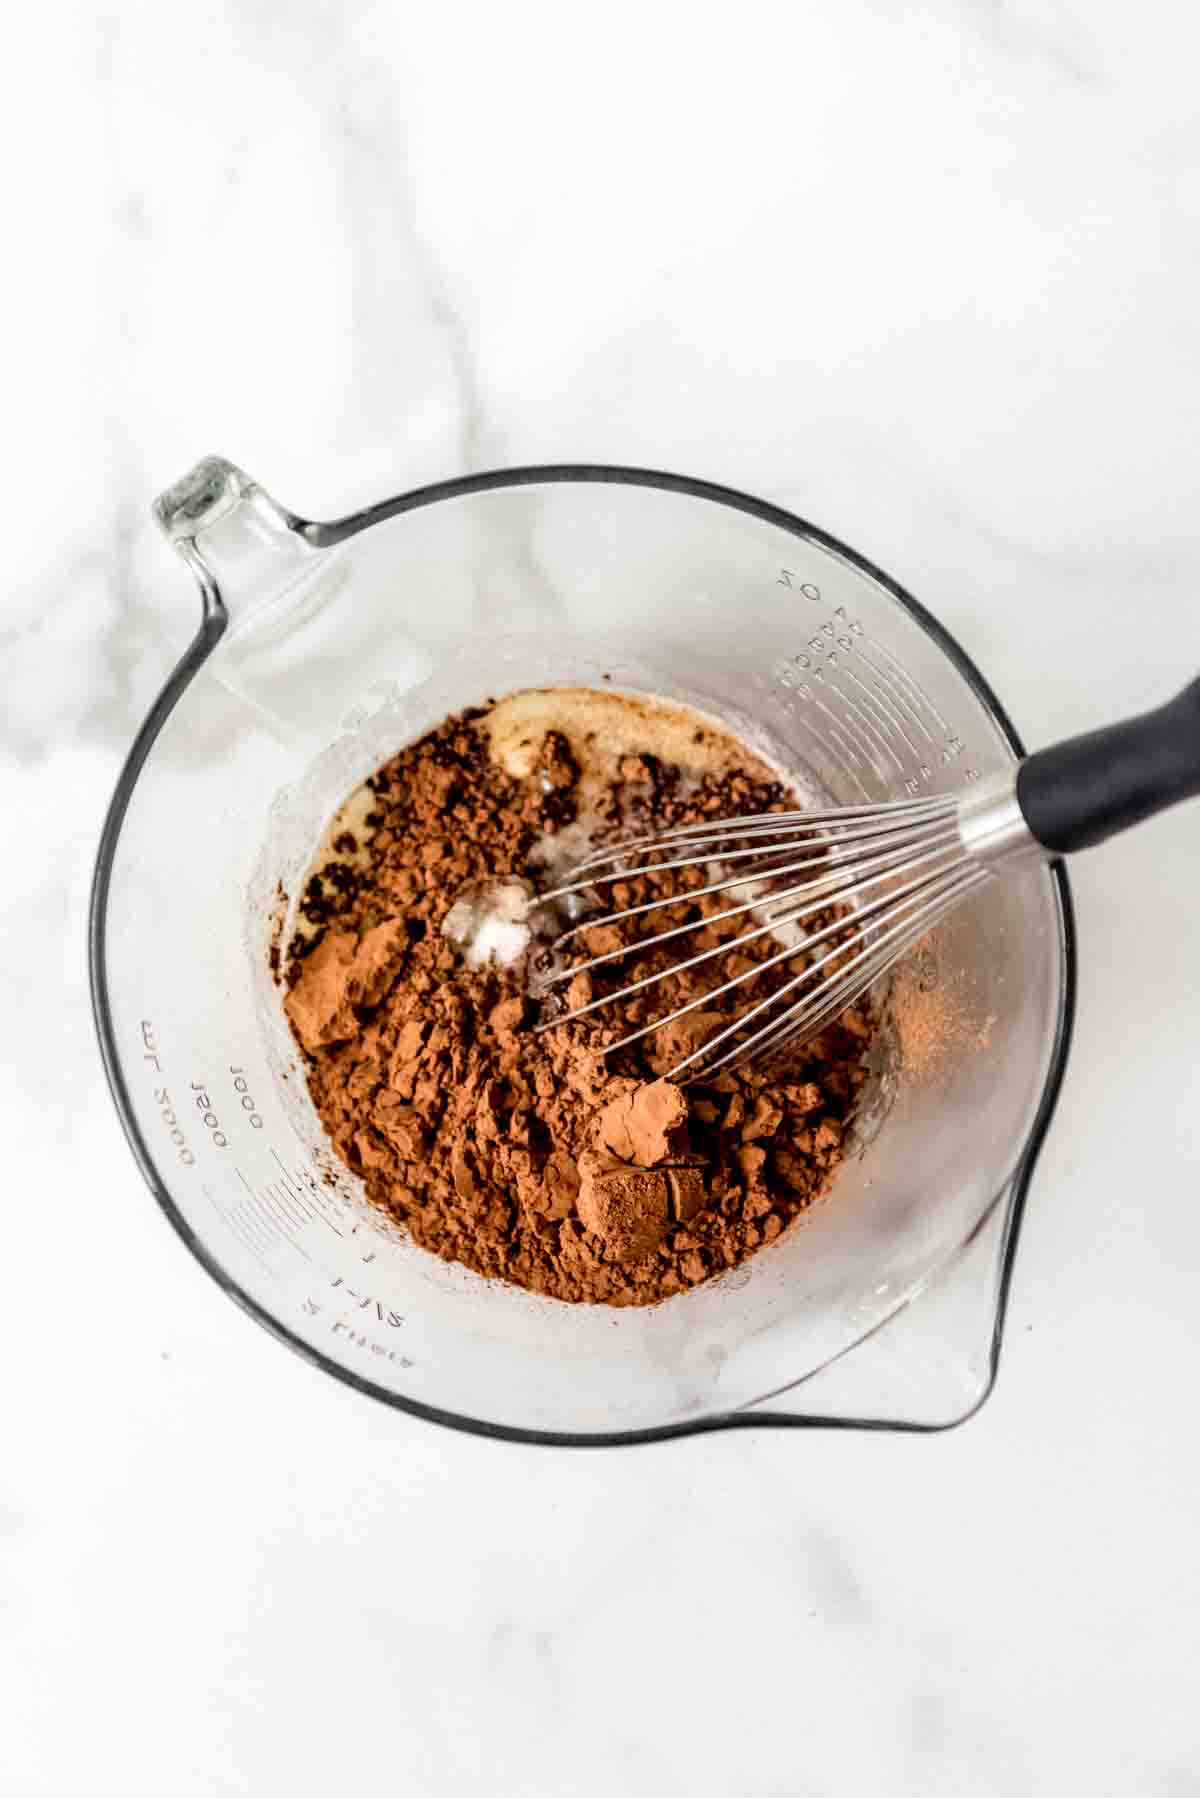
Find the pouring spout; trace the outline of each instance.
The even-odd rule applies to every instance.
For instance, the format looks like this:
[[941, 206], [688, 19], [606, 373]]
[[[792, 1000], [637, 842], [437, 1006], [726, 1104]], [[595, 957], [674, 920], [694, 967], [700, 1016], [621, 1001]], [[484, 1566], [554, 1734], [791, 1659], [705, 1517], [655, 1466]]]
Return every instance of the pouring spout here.
[[321, 559], [322, 553], [310, 539], [314, 527], [279, 505], [257, 482], [223, 457], [206, 456], [155, 500], [154, 512], [162, 530], [192, 570], [200, 587], [206, 617], [217, 616], [227, 623], [239, 624], [278, 598]]

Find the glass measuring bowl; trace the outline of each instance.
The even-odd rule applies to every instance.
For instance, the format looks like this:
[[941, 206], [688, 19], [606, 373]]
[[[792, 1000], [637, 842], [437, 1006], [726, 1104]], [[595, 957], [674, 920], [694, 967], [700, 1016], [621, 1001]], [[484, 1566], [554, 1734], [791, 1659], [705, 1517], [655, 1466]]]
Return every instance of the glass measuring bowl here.
[[[486, 1281], [417, 1249], [368, 1207], [316, 1122], [268, 965], [325, 824], [345, 795], [386, 757], [459, 707], [524, 687], [600, 684], [675, 698], [716, 716], [843, 803], [951, 790], [1009, 764], [1020, 745], [986, 683], [947, 633], [888, 578], [828, 535], [773, 507], [697, 480], [622, 468], [563, 466], [510, 470], [432, 486], [325, 525], [296, 518], [232, 465], [211, 457], [161, 497], [156, 511], [201, 587], [201, 627], [135, 741], [105, 823], [93, 892], [90, 946], [94, 1007], [108, 1078], [136, 1159], [173, 1225], [213, 1276], [268, 1328], [321, 1367], [397, 1407], [480, 1432], [556, 1442], [619, 1442], [749, 1423], [835, 1423], [931, 1429], [962, 1420], [991, 1389], [1023, 1196], [1060, 1084], [1070, 1031], [1075, 961], [1065, 876], [1039, 868], [991, 883], [935, 933], [910, 992], [912, 1031], [901, 1021], [882, 1055], [860, 1134], [829, 1198], [741, 1268], [649, 1310], [570, 1306]], [[927, 1052], [948, 1017], [956, 1025], [953, 1052]]]

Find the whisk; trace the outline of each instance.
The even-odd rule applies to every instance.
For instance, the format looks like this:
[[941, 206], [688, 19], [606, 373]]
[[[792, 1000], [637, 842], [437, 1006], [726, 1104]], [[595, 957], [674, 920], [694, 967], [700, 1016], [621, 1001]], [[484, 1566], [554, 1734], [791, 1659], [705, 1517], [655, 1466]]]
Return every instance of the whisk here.
[[542, 1023], [543, 1030], [589, 1015], [763, 938], [774, 937], [780, 946], [721, 984], [605, 1046], [610, 1054], [804, 956], [806, 965], [686, 1053], [667, 1070], [673, 1079], [706, 1077], [811, 1039], [853, 1005], [931, 928], [995, 874], [1093, 845], [1200, 791], [1200, 683], [1198, 678], [1171, 702], [1142, 716], [1067, 740], [959, 793], [854, 806], [768, 813], [707, 821], [599, 849], [578, 864], [568, 882], [541, 896], [541, 904], [570, 901], [577, 910], [601, 889], [644, 873], [700, 867], [705, 884], [615, 910], [587, 912], [557, 939], [556, 952], [580, 933], [720, 894], [733, 901], [723, 910], [702, 909], [689, 921], [557, 968], [538, 983], [543, 993], [586, 972], [677, 942], [682, 952], [691, 933], [736, 917], [747, 926], [738, 935], [668, 964]]

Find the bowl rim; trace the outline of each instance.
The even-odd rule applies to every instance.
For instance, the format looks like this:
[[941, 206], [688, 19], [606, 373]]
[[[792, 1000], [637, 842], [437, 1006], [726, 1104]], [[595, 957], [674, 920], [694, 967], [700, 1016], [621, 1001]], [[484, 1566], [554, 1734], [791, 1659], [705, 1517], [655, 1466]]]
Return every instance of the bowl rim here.
[[[743, 1408], [694, 1420], [627, 1430], [580, 1432], [531, 1429], [474, 1418], [398, 1394], [337, 1363], [300, 1337], [245, 1291], [194, 1232], [164, 1185], [134, 1113], [116, 1041], [107, 974], [107, 916], [114, 859], [129, 801], [152, 747], [168, 717], [225, 632], [229, 620], [216, 585], [203, 582], [201, 626], [159, 692], [123, 763], [102, 827], [92, 882], [88, 918], [89, 983], [94, 1023], [109, 1089], [133, 1156], [164, 1215], [201, 1266], [242, 1309], [304, 1360], [364, 1394], [416, 1417], [484, 1438], [554, 1447], [608, 1447], [644, 1444], [738, 1428], [855, 1429], [929, 1435], [956, 1427], [977, 1412], [990, 1395], [998, 1372], [1011, 1284], [1028, 1191], [1060, 1094], [1073, 1033], [1078, 975], [1077, 940], [1070, 884], [1061, 860], [1049, 865], [1058, 919], [1062, 984], [1054, 1040], [1038, 1107], [1008, 1183], [995, 1200], [1007, 1205], [986, 1374], [979, 1396], [962, 1414], [941, 1422], [858, 1416], [836, 1417]], [[717, 482], [632, 465], [584, 462], [521, 465], [459, 476], [404, 491], [332, 521], [290, 521], [316, 547], [334, 546], [392, 517], [446, 500], [512, 487], [576, 483], [637, 486], [677, 493], [728, 507], [820, 545], [878, 583], [940, 648], [989, 711], [1015, 757], [1027, 752], [1006, 710], [973, 660], [945, 626], [886, 572], [838, 538], [787, 509]], [[918, 1290], [883, 1322], [891, 1322], [922, 1296]]]

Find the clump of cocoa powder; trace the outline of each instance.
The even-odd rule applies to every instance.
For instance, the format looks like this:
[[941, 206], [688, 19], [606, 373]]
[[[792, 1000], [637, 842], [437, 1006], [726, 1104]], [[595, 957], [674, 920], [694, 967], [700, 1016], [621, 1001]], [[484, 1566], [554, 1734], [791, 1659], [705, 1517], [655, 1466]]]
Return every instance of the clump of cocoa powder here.
[[[620, 1305], [653, 1303], [734, 1266], [780, 1234], [831, 1183], [864, 1071], [862, 1057], [871, 1028], [862, 1011], [846, 1014], [784, 1069], [748, 1067], [681, 1089], [662, 1076], [746, 1001], [711, 989], [780, 947], [766, 936], [595, 1015], [538, 1033], [524, 966], [468, 968], [441, 932], [459, 890], [499, 876], [535, 877], [537, 845], [574, 820], [579, 761], [563, 733], [547, 732], [526, 778], [514, 778], [490, 761], [483, 709], [454, 716], [378, 770], [364, 833], [313, 875], [300, 906], [309, 933], [288, 960], [286, 1012], [304, 1056], [313, 1103], [341, 1158], [365, 1183], [369, 1198], [432, 1254], [558, 1299]], [[746, 754], [744, 765], [690, 779], [652, 756], [624, 756], [596, 824], [601, 834], [693, 823], [706, 817], [782, 809], [793, 802], [769, 770]], [[692, 953], [736, 937], [745, 920], [718, 920], [722, 896], [693, 897], [705, 878], [699, 869], [659, 870], [612, 884], [611, 899], [618, 908], [654, 895], [675, 901], [660, 914], [583, 932], [582, 954], [632, 945], [640, 934], [697, 918]], [[626, 979], [621, 962], [573, 978], [566, 1000], [573, 1007]], [[622, 1050], [603, 1051], [650, 1018], [699, 997], [707, 1003]], [[750, 982], [756, 997], [787, 976], [787, 964]], [[668, 962], [670, 950], [639, 956], [637, 973]]]

